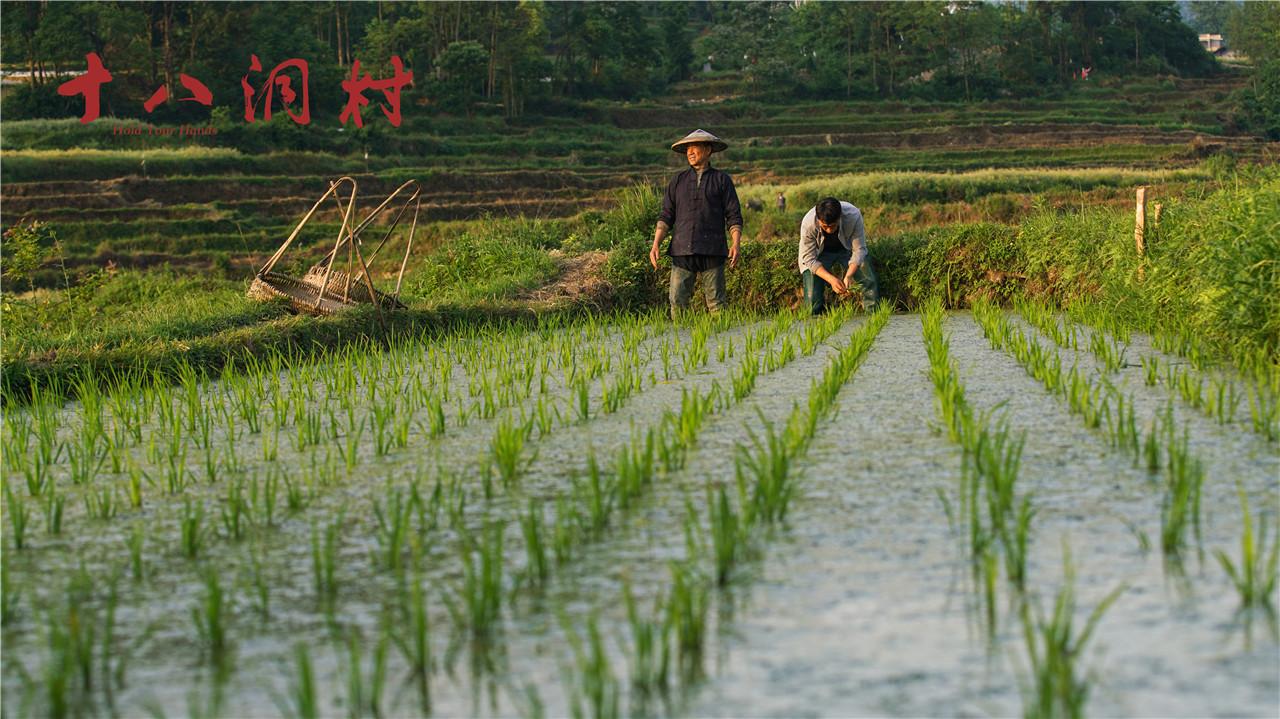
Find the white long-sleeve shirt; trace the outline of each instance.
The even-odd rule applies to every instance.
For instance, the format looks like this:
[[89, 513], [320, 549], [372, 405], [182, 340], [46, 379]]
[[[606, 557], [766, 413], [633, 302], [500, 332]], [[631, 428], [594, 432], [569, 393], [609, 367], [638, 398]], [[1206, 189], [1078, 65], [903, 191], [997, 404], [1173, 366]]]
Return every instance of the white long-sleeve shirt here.
[[[850, 262], [860, 265], [866, 261], [868, 255], [863, 218], [859, 208], [850, 203], [841, 201], [842, 213], [837, 233], [840, 242], [851, 254]], [[798, 262], [800, 271], [809, 270], [815, 272], [820, 265], [817, 256], [821, 253], [823, 242], [823, 234], [816, 220], [816, 207], [809, 210], [802, 220], [800, 227]]]

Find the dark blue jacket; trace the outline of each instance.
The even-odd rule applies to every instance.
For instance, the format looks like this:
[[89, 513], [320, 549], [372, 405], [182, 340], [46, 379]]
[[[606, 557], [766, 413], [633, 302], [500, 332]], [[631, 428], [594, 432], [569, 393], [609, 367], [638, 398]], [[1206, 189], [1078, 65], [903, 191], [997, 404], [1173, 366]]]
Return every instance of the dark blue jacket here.
[[672, 256], [699, 255], [728, 256], [726, 229], [743, 224], [741, 209], [733, 181], [727, 173], [711, 167], [705, 170], [699, 187], [696, 170], [691, 167], [674, 176], [666, 189], [659, 218], [670, 227], [671, 239], [667, 254]]

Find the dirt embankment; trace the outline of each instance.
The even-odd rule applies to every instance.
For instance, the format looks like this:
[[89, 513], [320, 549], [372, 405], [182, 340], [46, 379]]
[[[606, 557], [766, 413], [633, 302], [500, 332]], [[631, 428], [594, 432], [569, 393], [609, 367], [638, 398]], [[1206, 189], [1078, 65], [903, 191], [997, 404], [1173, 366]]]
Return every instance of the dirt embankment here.
[[550, 283], [520, 296], [519, 299], [528, 302], [531, 306], [541, 309], [572, 306], [587, 306], [602, 308], [608, 304], [613, 294], [612, 287], [604, 277], [604, 267], [609, 254], [602, 251], [590, 251], [574, 256], [567, 256], [555, 249], [550, 253], [559, 266], [559, 274]]

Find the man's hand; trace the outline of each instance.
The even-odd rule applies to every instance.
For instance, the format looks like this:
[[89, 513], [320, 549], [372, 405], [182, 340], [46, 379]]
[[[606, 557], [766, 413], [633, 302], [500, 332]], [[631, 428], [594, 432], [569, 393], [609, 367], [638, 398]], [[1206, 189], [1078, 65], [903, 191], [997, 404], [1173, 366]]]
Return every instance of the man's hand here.
[[739, 256], [739, 241], [735, 241], [730, 245], [728, 258], [729, 262], [729, 266], [731, 269], [735, 267]]
[[848, 267], [844, 276], [843, 281], [846, 287], [851, 286], [853, 283], [855, 275], [860, 266], [859, 264], [851, 264]]
[[653, 268], [656, 270], [658, 266], [659, 252], [659, 246], [658, 242], [653, 242], [649, 255], [649, 260]]
[[846, 295], [849, 291], [845, 282], [836, 276], [832, 275], [829, 281], [829, 284], [834, 291], [840, 296]]

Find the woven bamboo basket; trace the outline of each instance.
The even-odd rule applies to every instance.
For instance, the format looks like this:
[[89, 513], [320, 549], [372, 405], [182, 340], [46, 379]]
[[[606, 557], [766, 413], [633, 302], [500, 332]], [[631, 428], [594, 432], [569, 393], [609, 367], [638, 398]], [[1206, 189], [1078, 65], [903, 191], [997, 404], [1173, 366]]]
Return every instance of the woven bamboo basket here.
[[[315, 315], [328, 315], [340, 310], [373, 303], [363, 282], [348, 282], [348, 274], [340, 270], [333, 270], [323, 297], [319, 302], [324, 275], [324, 267], [317, 266], [312, 268], [300, 279], [275, 272], [267, 272], [255, 277], [248, 290], [249, 298], [263, 301], [285, 298], [297, 312]], [[374, 290], [376, 301], [382, 309], [404, 309], [404, 305], [394, 298], [380, 291]]]

